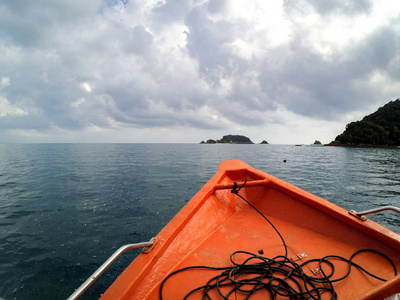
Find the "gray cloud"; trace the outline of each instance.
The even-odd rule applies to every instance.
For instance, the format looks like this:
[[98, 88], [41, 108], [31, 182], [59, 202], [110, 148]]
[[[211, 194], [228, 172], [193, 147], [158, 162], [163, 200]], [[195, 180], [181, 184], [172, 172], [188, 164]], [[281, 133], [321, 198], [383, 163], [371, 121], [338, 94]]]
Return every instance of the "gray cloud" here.
[[189, 0], [165, 0], [164, 2], [160, 2], [160, 4], [155, 7], [152, 11], [152, 15], [153, 21], [159, 24], [163, 24], [167, 23], [167, 24], [175, 22], [181, 22], [186, 16], [186, 15], [191, 9], [193, 1]]
[[88, 15], [95, 14], [99, 11], [101, 1], [97, 0], [84, 3], [74, 1], [62, 0], [56, 2], [47, 0], [42, 0], [35, 3], [31, 1], [26, 2], [16, 1], [5, 1], [0, 4], [1, 10], [0, 26], [2, 29], [2, 34], [11, 42], [26, 47], [43, 47], [43, 44], [51, 43], [58, 34], [69, 27], [72, 31], [77, 27], [85, 25]]
[[229, 1], [227, 0], [209, 0], [208, 3], [208, 11], [212, 14], [222, 14], [226, 12], [229, 5]]
[[134, 27], [130, 41], [128, 48], [127, 46], [128, 54], [130, 50], [131, 51], [138, 55], [144, 55], [151, 47], [154, 39], [153, 35], [149, 32], [142, 26], [139, 25]]
[[[332, 2], [308, 1], [285, 1], [284, 5], [258, 3], [251, 1], [238, 8], [237, 3], [224, 0], [196, 1], [119, 1], [115, 0], [83, 2], [66, 0], [56, 1], [41, 0], [22, 4], [17, 1], [0, 3], [0, 26], [2, 33], [0, 40], [0, 79], [10, 83], [0, 88], [0, 130], [35, 130], [39, 132], [50, 131], [55, 128], [77, 131], [95, 126], [99, 128], [119, 128], [185, 127], [213, 130], [229, 129], [233, 126], [244, 127], [268, 126], [273, 122], [282, 122], [278, 111], [286, 111], [300, 117], [331, 121], [376, 103], [380, 105], [393, 99], [396, 88], [400, 83], [399, 60], [399, 19], [392, 15], [380, 20], [375, 12], [383, 3], [368, 1], [336, 1]], [[362, 20], [369, 17], [373, 24], [367, 22], [364, 29]]]
[[315, 8], [317, 12], [323, 15], [332, 14], [337, 14], [354, 15], [368, 13], [372, 10], [372, 2], [368, 0], [356, 0], [334, 1], [324, 1], [312, 0], [308, 2]]

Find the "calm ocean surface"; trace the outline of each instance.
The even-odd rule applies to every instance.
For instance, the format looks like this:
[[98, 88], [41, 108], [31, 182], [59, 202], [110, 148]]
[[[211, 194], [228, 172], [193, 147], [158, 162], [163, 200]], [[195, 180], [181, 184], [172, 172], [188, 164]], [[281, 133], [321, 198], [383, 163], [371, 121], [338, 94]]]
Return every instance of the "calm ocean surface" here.
[[[240, 159], [251, 165], [343, 207], [348, 210], [361, 210], [383, 205], [400, 206], [400, 149], [349, 148], [276, 145], [210, 145], [176, 144], [0, 144], [0, 296], [6, 299], [65, 299], [105, 261], [111, 254], [124, 244], [147, 241], [158, 233], [169, 221], [209, 179], [216, 171], [221, 160]], [[123, 255], [80, 299], [97, 299], [136, 255], [138, 251], [131, 251]], [[375, 215], [370, 218], [400, 233], [400, 217], [392, 211]]]

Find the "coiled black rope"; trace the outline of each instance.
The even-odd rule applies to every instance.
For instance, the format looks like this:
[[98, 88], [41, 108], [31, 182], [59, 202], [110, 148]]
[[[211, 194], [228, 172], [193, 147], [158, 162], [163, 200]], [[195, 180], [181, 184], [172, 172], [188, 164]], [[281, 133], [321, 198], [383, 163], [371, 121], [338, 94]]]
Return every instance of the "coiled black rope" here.
[[[364, 249], [357, 251], [348, 259], [335, 255], [331, 255], [318, 259], [312, 259], [300, 264], [299, 264], [288, 258], [288, 249], [283, 237], [269, 219], [244, 197], [239, 195], [239, 191], [245, 186], [247, 179], [239, 189], [235, 181], [234, 186], [231, 192], [235, 194], [247, 203], [261, 215], [272, 227], [277, 233], [282, 241], [284, 249], [284, 255], [275, 257], [271, 259], [260, 255], [244, 251], [237, 251], [231, 254], [230, 259], [232, 266], [224, 267], [200, 266], [191, 266], [177, 270], [171, 273], [162, 281], [159, 292], [159, 296], [161, 300], [163, 299], [163, 288], [168, 279], [177, 274], [185, 271], [194, 270], [205, 270], [220, 271], [217, 275], [209, 279], [205, 284], [194, 289], [187, 293], [184, 299], [188, 299], [192, 295], [196, 293], [202, 293], [202, 299], [212, 300], [211, 293], [215, 295], [215, 291], [223, 299], [229, 299], [233, 295], [237, 296], [239, 294], [245, 299], [249, 299], [253, 294], [261, 290], [265, 291], [270, 295], [270, 299], [276, 299], [277, 295], [291, 299], [321, 299], [323, 293], [330, 296], [330, 300], [337, 300], [338, 296], [334, 288], [334, 283], [343, 280], [349, 276], [353, 267], [378, 280], [383, 281], [387, 280], [371, 273], [353, 261], [356, 256], [362, 253], [368, 252], [373, 253], [384, 258], [390, 263], [393, 268], [395, 277], [397, 274], [397, 268], [391, 259], [386, 255], [374, 249]], [[332, 260], [338, 260], [348, 263], [348, 268], [347, 273], [341, 277], [333, 279], [335, 271], [335, 266]], [[319, 267], [319, 274], [314, 276], [306, 275], [302, 269], [311, 263], [318, 263]], [[240, 255], [242, 262], [237, 262], [236, 257]]]

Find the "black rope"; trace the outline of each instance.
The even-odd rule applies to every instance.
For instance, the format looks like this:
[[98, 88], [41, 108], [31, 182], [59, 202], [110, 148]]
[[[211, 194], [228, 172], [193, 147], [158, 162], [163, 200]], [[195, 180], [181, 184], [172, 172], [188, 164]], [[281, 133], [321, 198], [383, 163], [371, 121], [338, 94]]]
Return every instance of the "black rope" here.
[[[383, 281], [387, 280], [371, 273], [353, 261], [356, 256], [366, 252], [373, 253], [384, 258], [390, 263], [393, 268], [395, 277], [398, 273], [395, 265], [389, 257], [379, 251], [372, 249], [364, 249], [357, 251], [348, 259], [335, 255], [331, 255], [318, 259], [312, 259], [299, 264], [288, 258], [288, 249], [283, 237], [269, 219], [243, 196], [239, 195], [239, 191], [245, 186], [247, 178], [239, 189], [236, 181], [231, 192], [235, 194], [247, 203], [261, 215], [272, 227], [277, 233], [282, 241], [284, 252], [284, 256], [277, 256], [272, 259], [246, 251], [237, 251], [231, 254], [230, 259], [232, 266], [224, 267], [198, 266], [191, 266], [177, 270], [171, 273], [162, 281], [159, 292], [159, 296], [161, 300], [163, 299], [163, 288], [168, 279], [177, 274], [185, 271], [194, 270], [201, 270], [220, 271], [220, 273], [208, 280], [205, 284], [194, 289], [187, 293], [184, 299], [187, 299], [195, 293], [202, 293], [202, 299], [207, 300], [213, 300], [209, 294], [217, 292], [222, 299], [229, 299], [230, 296], [237, 293], [243, 295], [247, 300], [256, 292], [263, 290], [270, 295], [270, 299], [274, 300], [278, 295], [290, 299], [321, 299], [323, 293], [330, 295], [330, 299], [333, 300], [339, 299], [332, 283], [344, 280], [349, 276], [353, 267], [378, 280]], [[332, 278], [335, 272], [335, 266], [332, 260], [338, 260], [348, 263], [348, 269], [346, 274], [339, 278], [334, 279]], [[318, 275], [312, 276], [305, 274], [302, 269], [311, 263], [318, 263], [319, 269]], [[243, 262], [237, 262], [236, 257], [240, 255], [242, 259], [246, 257]]]
[[245, 181], [239, 189], [237, 189], [237, 184], [238, 183], [234, 182], [233, 190], [232, 188], [231, 193], [235, 194], [243, 200], [248, 204], [262, 216], [273, 228], [276, 231], [280, 238], [283, 244], [285, 252], [285, 255], [283, 256], [287, 257], [287, 247], [285, 241], [278, 230], [277, 229], [269, 219], [251, 203], [249, 201], [239, 194], [239, 192], [244, 186], [247, 182], [247, 178], [246, 177]]

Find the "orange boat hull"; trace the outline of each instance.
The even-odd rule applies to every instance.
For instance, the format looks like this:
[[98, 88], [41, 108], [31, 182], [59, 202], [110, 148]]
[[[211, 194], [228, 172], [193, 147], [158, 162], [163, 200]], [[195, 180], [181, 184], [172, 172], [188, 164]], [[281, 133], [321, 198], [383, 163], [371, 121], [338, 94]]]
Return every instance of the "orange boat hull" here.
[[[372, 248], [390, 257], [397, 268], [400, 269], [400, 235], [370, 220], [360, 220], [343, 209], [325, 200], [313, 195], [261, 171], [255, 169], [240, 161], [235, 160], [221, 163], [218, 171], [210, 180], [170, 222], [156, 237], [156, 244], [148, 251], [140, 254], [105, 292], [101, 299], [159, 299], [160, 287], [164, 279], [172, 272], [186, 267], [197, 266], [228, 267], [232, 265], [230, 258], [232, 253], [239, 250], [246, 251], [271, 258], [280, 255], [284, 255], [284, 247], [279, 236], [262, 216], [247, 203], [231, 192], [235, 181], [240, 185], [247, 181], [239, 193], [245, 198], [270, 220], [281, 234], [287, 244], [287, 257], [299, 264], [307, 260], [321, 258], [328, 255], [335, 255], [347, 258], [360, 249]], [[394, 276], [393, 268], [387, 260], [373, 253], [365, 252], [356, 257], [354, 261], [379, 277], [387, 279], [386, 282], [379, 281], [354, 268], [346, 279], [333, 284], [339, 299], [381, 299], [400, 292], [400, 275]], [[202, 269], [192, 269], [174, 275], [165, 282], [162, 291], [163, 299], [181, 299], [192, 290], [203, 285], [221, 271]], [[310, 276], [318, 276], [319, 263], [315, 262], [307, 265], [304, 272]], [[339, 277], [347, 272], [348, 264], [337, 261], [335, 265], [335, 273]], [[269, 299], [270, 295], [266, 290], [260, 290], [252, 295], [251, 299]], [[239, 292], [231, 295], [231, 299], [242, 299], [246, 296]], [[194, 292], [189, 299], [201, 299], [201, 292]], [[331, 299], [330, 293], [322, 293], [321, 299]], [[212, 298], [221, 299], [216, 291], [211, 291]], [[289, 299], [278, 295], [276, 299]]]

